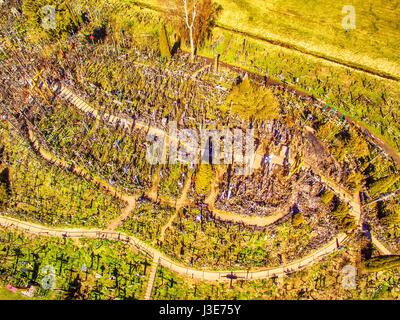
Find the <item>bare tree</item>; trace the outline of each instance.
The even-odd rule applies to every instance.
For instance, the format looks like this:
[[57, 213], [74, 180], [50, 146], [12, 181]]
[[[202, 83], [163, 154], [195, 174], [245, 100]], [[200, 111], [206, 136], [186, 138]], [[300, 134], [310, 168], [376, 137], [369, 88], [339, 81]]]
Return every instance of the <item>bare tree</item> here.
[[184, 40], [190, 42], [191, 56], [192, 61], [194, 61], [195, 51], [198, 45], [202, 43], [206, 37], [211, 37], [211, 31], [215, 23], [217, 17], [222, 8], [214, 3], [210, 0], [159, 0], [166, 10], [166, 20], [172, 23], [175, 27], [176, 31], [182, 36]]
[[[195, 22], [197, 14], [198, 4], [199, 0], [173, 0], [168, 2], [169, 10], [168, 8], [167, 18], [170, 20], [175, 20], [178, 24], [178, 25], [183, 23], [187, 31], [188, 31], [191, 49], [191, 57], [192, 63], [194, 60], [195, 45], [194, 40], [194, 32]], [[160, 0], [161, 4], [165, 2], [165, 0]]]
[[[190, 42], [191, 46], [191, 57], [192, 63], [194, 60], [194, 47], [193, 30], [197, 12], [197, 5], [198, 0], [181, 0], [183, 4], [185, 12], [185, 22], [187, 27], [189, 31]], [[191, 8], [188, 9], [188, 4]]]

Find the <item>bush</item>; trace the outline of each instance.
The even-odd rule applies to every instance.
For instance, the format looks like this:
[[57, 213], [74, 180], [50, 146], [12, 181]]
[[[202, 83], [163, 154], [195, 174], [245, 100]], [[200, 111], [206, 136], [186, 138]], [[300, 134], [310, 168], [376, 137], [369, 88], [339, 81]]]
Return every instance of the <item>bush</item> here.
[[211, 165], [207, 164], [201, 164], [199, 170], [196, 176], [196, 178], [195, 185], [196, 183], [196, 192], [201, 195], [205, 195], [210, 191], [210, 187], [212, 179], [214, 175]]
[[381, 256], [375, 257], [365, 262], [364, 265], [365, 270], [369, 272], [375, 272], [387, 270], [400, 267], [400, 256], [398, 255], [388, 255], [384, 256]]
[[345, 232], [351, 231], [351, 230], [355, 228], [356, 225], [354, 217], [350, 215], [348, 206], [346, 203], [340, 202], [332, 213], [335, 219], [339, 229], [340, 229]]
[[360, 172], [353, 172], [347, 177], [346, 181], [346, 185], [352, 192], [359, 191], [360, 191], [364, 177], [362, 173]]
[[292, 218], [292, 225], [295, 227], [300, 226], [304, 221], [304, 217], [302, 213], [299, 213], [295, 214]]
[[372, 183], [369, 188], [370, 189], [370, 193], [373, 198], [379, 195], [379, 194], [387, 192], [399, 179], [400, 175], [390, 175], [386, 177], [378, 180]]
[[264, 88], [250, 83], [250, 82], [247, 78], [238, 85], [234, 87], [228, 96], [226, 105], [231, 106], [231, 112], [238, 114], [241, 118], [249, 120], [271, 120], [276, 119], [279, 115], [279, 104], [270, 90]]
[[389, 228], [393, 227], [394, 226], [398, 226], [400, 222], [400, 210], [399, 206], [386, 205], [384, 209], [382, 210], [383, 214], [381, 218], [380, 217], [380, 222], [385, 226]]
[[324, 204], [329, 205], [334, 197], [335, 195], [332, 191], [328, 190], [324, 190], [326, 191], [321, 195], [321, 200]]

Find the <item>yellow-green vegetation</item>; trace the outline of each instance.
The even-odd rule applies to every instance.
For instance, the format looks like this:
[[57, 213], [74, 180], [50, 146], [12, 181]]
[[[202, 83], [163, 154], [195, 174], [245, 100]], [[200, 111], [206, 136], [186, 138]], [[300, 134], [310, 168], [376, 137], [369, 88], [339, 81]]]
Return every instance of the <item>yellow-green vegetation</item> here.
[[248, 78], [246, 78], [238, 85], [233, 88], [227, 98], [227, 103], [231, 108], [231, 112], [237, 114], [244, 119], [253, 120], [262, 120], [260, 121], [273, 120], [279, 116], [279, 104], [270, 90], [256, 85], [252, 84]]
[[201, 195], [206, 195], [210, 190], [211, 183], [214, 175], [214, 172], [212, 166], [208, 164], [201, 164], [195, 177], [195, 180], [196, 192]]
[[376, 77], [367, 73], [363, 73], [310, 56], [243, 35], [215, 28], [213, 34], [213, 41], [208, 42], [198, 53], [212, 58], [216, 52], [221, 55], [220, 60], [228, 63], [259, 74], [264, 74], [276, 80], [288, 83], [299, 90], [314, 96], [336, 107], [338, 111], [351, 115], [375, 134], [383, 138], [394, 148], [400, 149], [399, 140], [399, 130], [395, 124], [399, 110], [396, 102], [400, 97], [400, 86], [398, 82]]
[[77, 30], [79, 26], [83, 21], [82, 16], [75, 13], [66, 1], [60, 0], [27, 0], [23, 2], [23, 13], [26, 18], [29, 36], [32, 42], [36, 43], [44, 41], [64, 39]]
[[299, 213], [295, 214], [292, 218], [292, 224], [294, 227], [301, 226], [299, 225], [303, 224], [304, 220], [304, 215], [302, 213]]
[[388, 270], [400, 267], [400, 256], [398, 255], [388, 255], [384, 256], [379, 256], [372, 258], [368, 260], [364, 263], [365, 270], [369, 272], [376, 272]]
[[163, 165], [160, 173], [158, 191], [159, 189], [160, 194], [165, 195], [171, 198], [178, 198], [183, 188], [185, 182], [188, 177], [192, 175], [192, 171], [189, 171], [189, 166], [181, 164], [176, 164], [174, 165]]
[[[365, 65], [370, 68], [400, 76], [400, 66], [397, 53], [400, 42], [399, 24], [400, 6], [397, 2], [386, 1], [376, 2], [371, 0], [365, 1], [357, 0], [350, 3], [355, 7], [356, 21], [356, 29], [347, 31], [342, 26], [342, 21], [346, 14], [342, 14], [343, 2], [314, 0], [303, 2], [293, 0], [274, 0], [266, 2], [262, 0], [251, 1], [247, 0], [215, 0], [224, 8], [216, 24], [232, 30], [243, 31], [263, 39], [272, 40], [279, 44], [284, 43], [303, 52], [310, 52], [319, 56], [330, 57], [334, 60]], [[155, 0], [146, 0], [146, 2], [155, 2]]]
[[[390, 233], [390, 229], [394, 229], [395, 230], [399, 227], [400, 223], [400, 206], [393, 201], [390, 201], [390, 202], [386, 204], [384, 209], [382, 209], [382, 216], [380, 219], [380, 223], [381, 223], [388, 228], [388, 232]], [[388, 237], [390, 237], [389, 234]]]
[[175, 213], [175, 209], [164, 205], [160, 205], [147, 201], [139, 202], [138, 200], [137, 205], [130, 215], [125, 221], [117, 230], [133, 235], [151, 244], [154, 241], [159, 238], [162, 226], [166, 224], [171, 216]]
[[3, 169], [0, 175], [2, 190], [4, 190], [3, 199], [9, 201], [2, 206], [8, 205], [8, 214], [18, 218], [53, 225], [78, 225], [104, 227], [113, 219], [118, 216], [125, 203], [103, 192], [89, 182], [71, 173], [65, 172], [56, 166], [52, 166], [40, 158], [35, 156], [28, 148], [27, 143], [23, 143], [3, 129], [0, 136], [0, 143], [4, 148], [4, 155], [8, 160], [9, 168]]
[[334, 192], [333, 192], [329, 190], [327, 188], [321, 196], [321, 200], [324, 204], [329, 205], [333, 199], [335, 195]]
[[[131, 186], [125, 192], [128, 193], [135, 193], [135, 187], [129, 185], [132, 183], [140, 189], [146, 188], [147, 190], [151, 185], [151, 167], [149, 163], [146, 159], [146, 150], [143, 148], [137, 149], [136, 146], [140, 138], [141, 141], [145, 140], [145, 135], [137, 130], [136, 134], [127, 135], [121, 126], [117, 128], [108, 126], [106, 120], [98, 125], [92, 119], [88, 118], [87, 114], [82, 114], [73, 108], [64, 105], [59, 108], [52, 114], [49, 113], [45, 119], [41, 122], [40, 129], [44, 130], [44, 136], [53, 147], [63, 155], [64, 159], [73, 159], [75, 152], [85, 153], [87, 157], [82, 157], [77, 160], [77, 164], [84, 168], [95, 177], [100, 177], [104, 181], [112, 181], [117, 183], [116, 187], [124, 186]], [[106, 164], [112, 162], [117, 166], [119, 173]], [[102, 163], [101, 167], [95, 167], [93, 166]], [[70, 123], [67, 128], [64, 123]], [[126, 165], [130, 163], [129, 169]], [[87, 161], [93, 161], [91, 164]], [[90, 156], [88, 153], [90, 149]]]
[[369, 150], [367, 142], [353, 129], [348, 129], [337, 125], [333, 122], [328, 121], [318, 127], [318, 135], [321, 140], [328, 142], [333, 156], [339, 161], [343, 161], [347, 154], [348, 155], [357, 158], [355, 159], [363, 158], [369, 155]]
[[390, 190], [394, 184], [398, 182], [400, 178], [400, 175], [396, 174], [398, 175], [392, 175], [385, 177], [373, 182], [369, 187], [371, 196], [375, 197]]
[[[158, 268], [152, 295], [152, 299], [156, 300], [207, 299], [216, 300], [220, 299], [267, 300], [312, 300], [371, 299], [397, 299], [399, 292], [399, 275], [397, 270], [391, 270], [378, 273], [363, 273], [358, 271], [357, 264], [350, 255], [355, 253], [354, 245], [349, 248], [346, 244], [346, 249], [331, 254], [311, 267], [288, 275], [282, 278], [256, 280], [248, 281], [240, 278], [232, 281], [232, 288], [229, 281], [202, 281], [174, 273], [165, 268]], [[344, 266], [351, 265], [356, 268], [355, 289], [345, 289], [342, 284], [345, 279], [346, 274], [342, 272]]]
[[[351, 70], [344, 66], [332, 63], [318, 57], [324, 56], [323, 50], [316, 50], [313, 55], [304, 54], [300, 48], [286, 43], [282, 46], [280, 40], [267, 41], [263, 40], [268, 31], [278, 26], [273, 24], [282, 21], [286, 24], [294, 11], [297, 15], [296, 19], [304, 19], [305, 23], [300, 27], [303, 31], [313, 25], [308, 36], [321, 29], [315, 28], [313, 20], [304, 17], [310, 6], [318, 10], [329, 8], [328, 13], [318, 17], [317, 21], [322, 17], [329, 20], [334, 19], [346, 38], [359, 41], [360, 31], [363, 37], [368, 29], [364, 24], [374, 25], [382, 25], [373, 42], [362, 42], [351, 55], [346, 55], [347, 60], [342, 63], [369, 71], [368, 63], [383, 65], [380, 71], [374, 70], [379, 74], [387, 74], [383, 71], [394, 70], [387, 64], [395, 64], [396, 58], [388, 62], [387, 57], [380, 59], [370, 59], [364, 55], [358, 62], [361, 52], [373, 53], [371, 46], [382, 52], [390, 47], [394, 54], [396, 46], [382, 46], [377, 43], [396, 43], [400, 37], [391, 34], [390, 30], [396, 30], [396, 25], [390, 22], [399, 8], [388, 3], [379, 4], [379, 9], [370, 0], [366, 3], [357, 2], [356, 7], [363, 8], [363, 13], [357, 11], [357, 17], [363, 16], [363, 22], [357, 21], [365, 27], [347, 32], [340, 27], [344, 14], [335, 9], [338, 5], [332, 1], [322, 4], [315, 0], [308, 4], [289, 2], [291, 9], [289, 10], [286, 3], [278, 5], [284, 9], [271, 11], [267, 7], [276, 5], [274, 1], [266, 6], [262, 4], [256, 15], [251, 15], [247, 23], [249, 28], [263, 30], [261, 37], [253, 37], [233, 31], [221, 21], [226, 19], [226, 14], [248, 15], [248, 8], [257, 8], [257, 3], [252, 3], [244, 10], [239, 11], [241, 0], [236, 4], [218, 0], [217, 3], [222, 5], [223, 13], [212, 32], [212, 38], [206, 41], [203, 47], [197, 49], [197, 53], [213, 58], [217, 52], [221, 55], [220, 60], [257, 73], [265, 72], [270, 77], [289, 83], [302, 90], [336, 106], [338, 110], [352, 116], [379, 137], [384, 139], [394, 148], [400, 151], [400, 131], [396, 124], [399, 110], [396, 103], [400, 96], [400, 87], [398, 82], [376, 77], [368, 73]], [[146, 0], [141, 2], [135, 2], [141, 10], [149, 10], [156, 16], [161, 14], [159, 0]], [[343, 54], [347, 51], [342, 48], [349, 47], [342, 43], [337, 47], [338, 34], [332, 28], [328, 33], [333, 41], [331, 53]], [[281, 15], [279, 20], [270, 21], [266, 29], [264, 22], [254, 25], [259, 18], [259, 12], [268, 11], [268, 20], [276, 14]], [[311, 40], [306, 43], [303, 38], [300, 45], [309, 46]], [[322, 46], [320, 42], [322, 38], [318, 35], [314, 40]], [[300, 29], [292, 29], [288, 34], [296, 33]], [[327, 60], [341, 60], [332, 56]], [[243, 22], [231, 24], [235, 27]], [[303, 37], [292, 38], [297, 41]], [[218, 29], [218, 25], [226, 27]]]
[[161, 56], [162, 57], [167, 59], [170, 58], [171, 54], [171, 47], [169, 41], [168, 36], [165, 25], [162, 25], [160, 32], [159, 40], [159, 44]]
[[[0, 298], [15, 299], [24, 299], [20, 292], [30, 285], [35, 287], [34, 297], [27, 299], [57, 299], [78, 300], [87, 299], [91, 300], [100, 299], [139, 299], [143, 298], [149, 270], [146, 257], [132, 248], [128, 244], [116, 241], [84, 239], [66, 239], [47, 237], [42, 237], [0, 227], [0, 263], [1, 267], [0, 280]], [[52, 266], [55, 271], [54, 278], [55, 290], [47, 290], [40, 285], [45, 274], [42, 268], [46, 266]], [[19, 290], [16, 294], [4, 291], [3, 289], [8, 283]]]
[[[145, 129], [122, 129], [119, 120], [114, 128], [106, 118], [99, 120], [72, 107], [63, 94], [48, 105], [38, 104], [38, 96], [30, 93], [29, 107], [22, 110], [29, 87], [14, 88], [22, 79], [8, 64], [20, 63], [22, 75], [30, 75], [30, 67], [42, 67], [45, 79], [54, 78], [58, 72], [63, 73], [64, 83], [96, 109], [97, 113], [132, 119], [155, 126], [161, 121], [174, 119], [190, 128], [200, 123], [219, 129], [226, 125], [245, 128], [251, 123], [275, 120], [278, 127], [266, 151], [273, 152], [285, 138], [280, 129], [287, 124], [286, 144], [305, 142], [299, 128], [306, 124], [313, 127], [325, 144], [313, 144], [321, 153], [317, 166], [341, 186], [354, 192], [361, 190], [367, 180], [371, 198], [394, 190], [400, 178], [393, 164], [371, 143], [351, 123], [334, 114], [336, 110], [345, 111], [380, 136], [384, 136], [400, 149], [399, 107], [400, 87], [398, 82], [384, 79], [398, 73], [398, 63], [392, 50], [399, 39], [381, 32], [380, 10], [374, 24], [377, 41], [356, 52], [349, 44], [358, 43], [357, 30], [337, 34], [338, 42], [330, 42], [332, 34], [320, 36], [321, 31], [311, 27], [315, 11], [306, 16], [303, 8], [340, 8], [335, 4], [321, 4], [316, 0], [303, 4], [273, 0], [267, 4], [257, 0], [216, 1], [226, 7], [217, 29], [208, 18], [216, 7], [211, 0], [199, 0], [200, 8], [196, 19], [202, 24], [197, 35], [181, 31], [185, 48], [190, 40], [193, 55], [193, 38], [199, 54], [211, 56], [221, 55], [221, 60], [265, 76], [264, 80], [278, 80], [331, 104], [334, 109], [331, 114], [283, 86], [258, 86], [247, 77], [237, 85], [239, 71], [235, 68], [212, 69], [204, 59], [188, 62], [186, 53], [165, 61], [171, 54], [172, 25], [165, 25], [160, 14], [135, 1], [101, 0], [69, 1], [56, 0], [56, 29], [42, 30], [41, 23], [45, 17], [40, 5], [49, 4], [48, 0], [24, 0], [24, 11], [29, 35], [34, 42], [53, 41], [51, 45], [32, 46], [28, 41], [14, 41], [17, 60], [11, 57], [9, 49], [0, 56], [6, 85], [12, 87], [10, 101], [2, 101], [11, 121], [0, 121], [6, 151], [0, 151], [0, 209], [10, 216], [43, 224], [96, 226], [104, 229], [121, 223], [117, 229], [143, 240], [183, 264], [201, 269], [224, 270], [251, 269], [281, 266], [321, 249], [342, 230], [350, 235], [342, 245], [322, 263], [313, 260], [304, 270], [276, 279], [233, 283], [241, 288], [232, 291], [226, 283], [199, 283], [180, 277], [180, 284], [175, 287], [173, 274], [166, 270], [167, 283], [159, 269], [153, 292], [155, 298], [235, 298], [322, 298], [365, 297], [374, 299], [394, 295], [395, 290], [376, 277], [374, 285], [381, 287], [371, 292], [364, 288], [346, 291], [339, 285], [343, 265], [360, 266], [359, 243], [349, 247], [359, 233], [348, 204], [341, 202], [328, 188], [315, 203], [310, 194], [321, 187], [297, 174], [296, 185], [282, 185], [258, 176], [256, 180], [232, 177], [229, 169], [226, 188], [211, 188], [215, 173], [213, 165], [198, 165], [188, 186], [200, 196], [186, 206], [185, 197], [175, 202], [192, 171], [185, 165], [151, 167], [145, 159]], [[37, 264], [58, 264], [63, 293], [75, 288], [75, 275], [89, 277], [86, 289], [63, 298], [112, 299], [142, 298], [148, 263], [145, 256], [130, 253], [128, 245], [120, 242], [59, 239], [45, 239], [0, 229], [0, 281], [23, 287], [40, 275]], [[295, 200], [303, 213], [289, 215], [263, 228], [241, 223], [219, 220], [217, 212], [208, 211], [204, 196], [233, 198], [220, 218], [235, 214], [230, 208], [235, 206], [254, 211], [271, 203], [278, 214], [277, 194], [284, 203], [290, 192], [303, 191], [302, 182], [311, 184], [309, 190], [312, 207], [305, 203], [301, 194], [285, 202], [291, 206]], [[398, 199], [392, 199], [372, 205], [365, 205], [365, 217], [371, 225], [377, 238], [397, 242], [395, 230], [400, 221]], [[59, 167], [34, 154], [26, 139], [26, 126], [39, 139], [42, 150], [67, 164]], [[365, 262], [367, 271], [400, 268], [400, 256], [374, 258]], [[122, 201], [118, 200], [117, 192], [137, 194], [135, 207], [121, 217]], [[225, 19], [236, 12], [248, 19], [235, 25]], [[104, 41], [86, 41], [98, 28], [103, 30]], [[96, 187], [91, 177], [111, 186], [109, 194]], [[68, 168], [77, 174], [82, 167], [88, 172], [86, 181], [61, 168]], [[294, 39], [289, 30], [296, 27], [291, 20], [307, 21], [293, 32], [299, 37]], [[266, 198], [259, 201], [250, 196], [254, 190], [264, 192]], [[377, 77], [344, 66], [358, 67], [382, 75]], [[270, 26], [260, 22], [266, 12], [274, 12], [267, 20]], [[331, 24], [331, 19], [341, 15], [334, 12], [323, 23]], [[253, 36], [237, 33], [249, 27]], [[261, 188], [246, 188], [259, 180]], [[27, 51], [31, 54], [32, 65], [25, 60]], [[282, 176], [275, 166], [270, 175]], [[388, 48], [375, 51], [386, 40]], [[383, 69], [381, 57], [387, 54], [388, 58]], [[279, 27], [276, 17], [284, 15]], [[1, 23], [3, 33], [9, 25]], [[258, 137], [267, 141], [263, 131]], [[89, 267], [83, 274], [82, 263]], [[371, 4], [369, 14], [376, 14]], [[261, 35], [267, 28], [271, 34]], [[77, 35], [66, 40], [73, 31]], [[326, 60], [340, 61], [339, 65]]]
[[362, 173], [357, 171], [358, 172], [352, 172], [347, 178], [345, 182], [348, 189], [352, 192], [360, 191], [364, 177]]
[[[262, 268], [275, 266], [295, 260], [310, 253], [314, 250], [315, 241], [319, 241], [319, 246], [333, 239], [332, 238], [337, 232], [332, 228], [331, 217], [321, 218], [318, 224], [311, 223], [307, 216], [303, 218], [308, 223], [303, 223], [301, 227], [294, 227], [290, 220], [267, 228], [257, 228], [244, 224], [224, 222], [212, 217], [211, 213], [203, 207], [193, 206], [182, 210], [182, 215], [176, 217], [170, 227], [166, 230], [164, 239], [159, 245], [160, 249], [170, 257], [184, 264], [204, 269], [224, 270], [228, 269]], [[316, 232], [320, 232], [322, 227], [328, 233], [316, 240]]]
[[335, 209], [332, 213], [332, 214], [336, 221], [339, 229], [340, 229], [345, 232], [348, 232], [354, 229], [356, 225], [354, 217], [350, 215], [349, 210], [349, 208], [347, 204], [343, 202], [339, 202], [341, 203], [338, 203]]
[[12, 292], [5, 288], [0, 288], [0, 300], [35, 300], [39, 298], [34, 297], [30, 298], [26, 296], [25, 296], [20, 292], [17, 291], [17, 293]]
[[[158, 47], [159, 37], [159, 29], [161, 18], [158, 13], [143, 7], [139, 7], [128, 1], [112, 0], [114, 1], [98, 1], [106, 8], [101, 10], [102, 14], [107, 16], [107, 19], [114, 31], [113, 37], [122, 44], [127, 44], [127, 37], [131, 41], [131, 45], [141, 50], [147, 50], [150, 48], [156, 49]], [[99, 6], [96, 2], [94, 10]]]

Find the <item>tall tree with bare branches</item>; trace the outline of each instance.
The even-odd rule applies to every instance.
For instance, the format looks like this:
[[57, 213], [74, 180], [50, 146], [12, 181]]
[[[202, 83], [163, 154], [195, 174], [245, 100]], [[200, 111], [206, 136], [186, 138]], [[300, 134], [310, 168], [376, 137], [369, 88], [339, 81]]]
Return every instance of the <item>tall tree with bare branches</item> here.
[[172, 23], [184, 41], [188, 41], [190, 44], [192, 61], [194, 61], [195, 51], [198, 46], [205, 40], [205, 38], [210, 36], [217, 17], [222, 8], [213, 3], [211, 0], [159, 0], [160, 4], [164, 6], [166, 10], [165, 18], [168, 22]]

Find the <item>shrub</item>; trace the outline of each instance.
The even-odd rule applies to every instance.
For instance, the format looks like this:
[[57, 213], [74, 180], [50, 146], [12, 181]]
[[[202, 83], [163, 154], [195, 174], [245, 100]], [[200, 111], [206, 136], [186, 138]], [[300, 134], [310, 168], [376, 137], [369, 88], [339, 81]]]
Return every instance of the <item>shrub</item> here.
[[360, 172], [353, 172], [347, 177], [346, 182], [346, 186], [353, 192], [358, 191], [361, 189], [363, 180], [364, 178], [363, 174]]
[[207, 164], [202, 164], [199, 169], [198, 173], [197, 173], [195, 182], [196, 188], [197, 193], [201, 195], [205, 195], [210, 191], [210, 187], [212, 179], [214, 175], [211, 165]]
[[326, 191], [321, 195], [321, 200], [324, 204], [329, 205], [334, 197], [335, 195], [332, 191], [328, 190], [324, 190]]
[[248, 120], [271, 120], [276, 119], [279, 115], [279, 104], [270, 90], [264, 88], [250, 83], [247, 77], [246, 79], [232, 89], [227, 99], [227, 105], [231, 105], [231, 111], [237, 114], [242, 118]]
[[366, 271], [371, 272], [375, 272], [387, 270], [400, 267], [400, 256], [398, 255], [388, 255], [384, 256], [378, 256], [370, 259], [364, 263], [364, 267]]
[[373, 198], [379, 195], [379, 194], [387, 192], [399, 179], [400, 175], [390, 175], [386, 177], [378, 180], [372, 183], [369, 188], [370, 189], [370, 193]]
[[346, 203], [340, 202], [336, 207], [336, 209], [332, 212], [333, 216], [335, 219], [339, 229], [340, 229], [345, 232], [351, 231], [351, 230], [355, 228], [356, 225], [354, 217], [350, 215], [348, 206]]
[[295, 227], [300, 226], [304, 221], [304, 217], [302, 213], [299, 213], [295, 214], [292, 218], [292, 225]]
[[350, 133], [350, 138], [347, 143], [346, 147], [350, 153], [356, 157], [357, 158], [363, 158], [369, 155], [369, 150], [367, 142], [354, 130], [350, 130], [349, 135]]
[[399, 206], [388, 205], [387, 204], [383, 210], [383, 214], [381, 218], [380, 217], [380, 222], [384, 225], [388, 227], [398, 226], [400, 222], [400, 210]]

